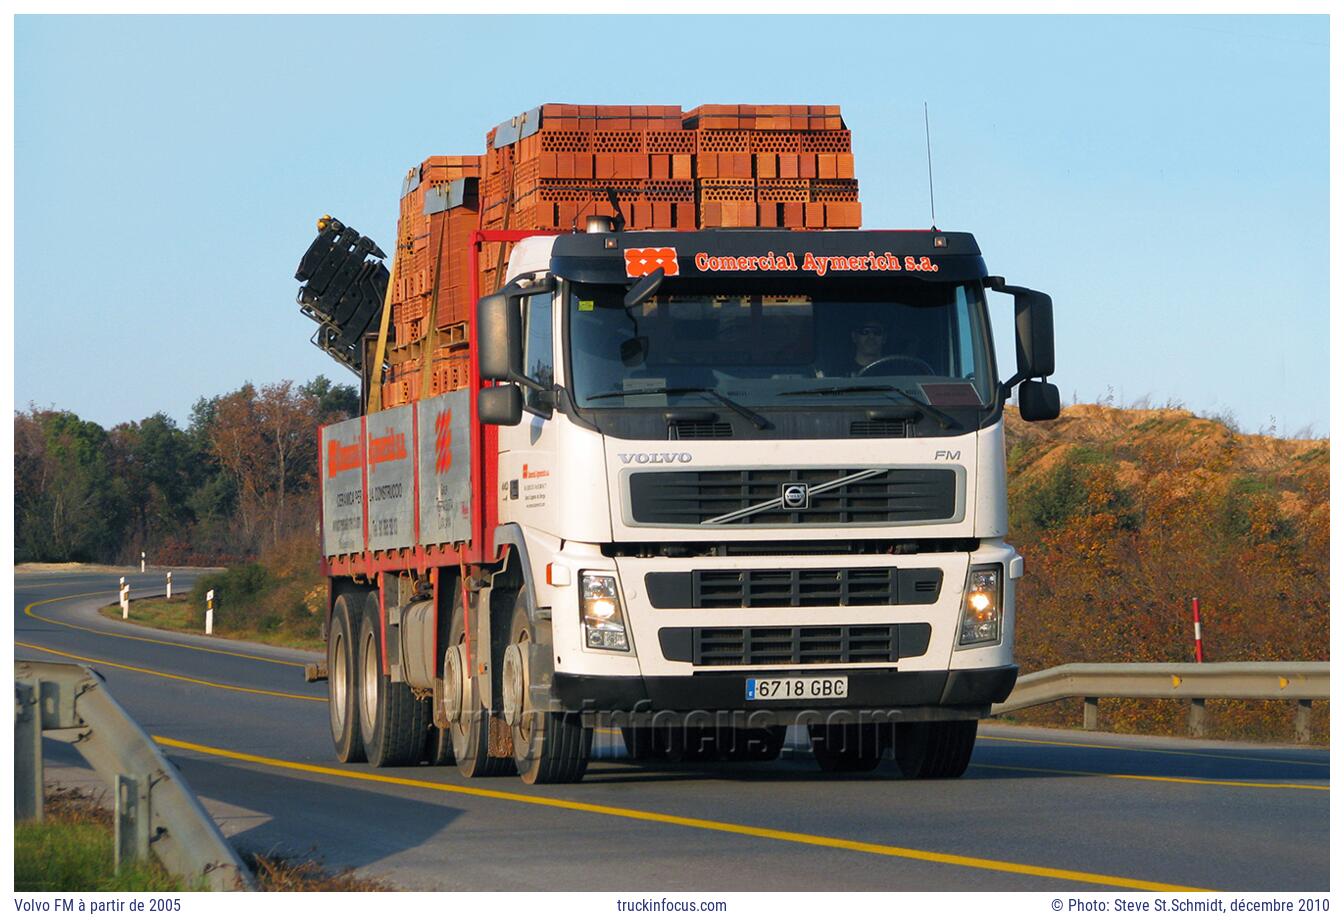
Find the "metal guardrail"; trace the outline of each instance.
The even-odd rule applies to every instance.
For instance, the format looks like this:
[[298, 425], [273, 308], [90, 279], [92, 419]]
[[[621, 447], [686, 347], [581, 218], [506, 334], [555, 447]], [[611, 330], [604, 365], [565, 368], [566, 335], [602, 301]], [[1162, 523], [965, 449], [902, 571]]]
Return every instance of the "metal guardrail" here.
[[140, 727], [114, 699], [104, 683], [90, 668], [69, 664], [22, 660], [15, 661], [15, 819], [41, 820], [43, 809], [42, 731], [79, 729], [73, 746], [114, 790], [115, 810], [116, 865], [154, 854], [168, 871], [190, 882], [200, 878], [213, 890], [255, 890], [255, 879], [198, 801], [181, 775]]
[[1020, 677], [1006, 701], [993, 707], [992, 716], [1065, 699], [1084, 698], [1084, 729], [1097, 729], [1097, 703], [1100, 698], [1154, 698], [1190, 700], [1191, 706], [1189, 724], [1192, 735], [1203, 736], [1205, 723], [1204, 702], [1208, 699], [1247, 699], [1296, 701], [1295, 731], [1298, 742], [1310, 741], [1309, 719], [1312, 700], [1329, 700], [1329, 662], [1245, 662], [1237, 663], [1079, 663], [1063, 665]]

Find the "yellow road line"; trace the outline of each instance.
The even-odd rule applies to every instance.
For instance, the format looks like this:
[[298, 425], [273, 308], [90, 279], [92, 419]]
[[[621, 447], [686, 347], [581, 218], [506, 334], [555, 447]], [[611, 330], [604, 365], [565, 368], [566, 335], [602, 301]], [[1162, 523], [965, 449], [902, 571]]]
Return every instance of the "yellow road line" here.
[[1003, 742], [1125, 751], [1167, 754], [1175, 756], [1201, 757], [1215, 759], [1286, 764], [1301, 766], [1327, 766], [1325, 762], [1224, 754], [1220, 754], [1159, 748], [1135, 747], [1120, 745], [1007, 737], [981, 734], [978, 738], [985, 740]]
[[972, 767], [1030, 773], [1040, 773], [1097, 777], [1113, 779], [1220, 786], [1321, 791], [1329, 791], [1329, 786], [1305, 784], [1258, 782], [1131, 774], [1122, 774], [1036, 767], [1022, 767], [983, 763], [972, 761]]
[[69, 582], [52, 582], [36, 584], [19, 583], [16, 579], [14, 586], [16, 590], [25, 590], [48, 587], [70, 587]]
[[43, 652], [61, 657], [135, 672], [161, 678], [182, 681], [215, 688], [237, 692], [325, 703], [327, 698], [245, 687], [208, 681], [183, 675], [168, 673], [70, 653], [23, 642], [16, 641], [15, 646]]
[[437, 791], [628, 819], [732, 834], [811, 846], [1045, 878], [1150, 891], [1196, 891], [1205, 890], [1137, 879], [927, 851], [716, 821], [525, 794], [457, 785], [294, 762], [207, 746], [155, 735], [154, 740], [161, 745], [243, 762], [320, 775]]
[[301, 663], [238, 652], [211, 648], [193, 644], [138, 636], [118, 632], [99, 630], [45, 617], [32, 613], [33, 608], [56, 602], [107, 594], [105, 590], [42, 600], [29, 603], [24, 609], [25, 615], [33, 619], [72, 629], [115, 638], [189, 649], [207, 653], [296, 667], [301, 669], [305, 666]]

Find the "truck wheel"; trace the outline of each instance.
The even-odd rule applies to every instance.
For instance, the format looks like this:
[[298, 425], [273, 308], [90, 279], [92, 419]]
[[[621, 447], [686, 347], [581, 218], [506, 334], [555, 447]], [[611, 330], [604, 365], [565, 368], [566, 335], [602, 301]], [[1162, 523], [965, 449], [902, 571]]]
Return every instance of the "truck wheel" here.
[[874, 770], [880, 762], [883, 751], [883, 735], [875, 723], [846, 723], [842, 724], [815, 724], [808, 726], [814, 757], [822, 770], [826, 772], [864, 772]]
[[410, 687], [403, 683], [393, 683], [388, 675], [382, 673], [382, 633], [377, 591], [367, 594], [359, 637], [359, 716], [360, 730], [369, 762], [375, 766], [401, 766], [419, 763], [424, 747], [429, 715], [426, 704], [416, 699]]
[[533, 633], [525, 595], [521, 591], [514, 606], [509, 645], [504, 659], [502, 679], [504, 711], [512, 727], [514, 761], [519, 774], [527, 784], [553, 784], [579, 782], [586, 771], [591, 749], [592, 730], [584, 726], [579, 713], [532, 710], [528, 704], [529, 664]]
[[902, 774], [909, 779], [955, 778], [961, 776], [967, 768], [975, 743], [978, 726], [977, 720], [901, 723], [895, 726], [895, 758]]
[[358, 682], [357, 656], [355, 650], [358, 617], [352, 615], [349, 595], [343, 595], [335, 599], [328, 636], [327, 662], [328, 668], [328, 698], [331, 734], [338, 760], [343, 763], [356, 763], [365, 761], [365, 753], [357, 717]]
[[467, 631], [462, 599], [459, 593], [454, 601], [450, 624], [450, 645], [446, 650], [443, 670], [445, 683], [444, 702], [450, 727], [449, 732], [455, 762], [462, 775], [468, 778], [506, 775], [515, 768], [511, 758], [489, 756], [489, 715], [483, 707], [475, 678], [468, 667]]

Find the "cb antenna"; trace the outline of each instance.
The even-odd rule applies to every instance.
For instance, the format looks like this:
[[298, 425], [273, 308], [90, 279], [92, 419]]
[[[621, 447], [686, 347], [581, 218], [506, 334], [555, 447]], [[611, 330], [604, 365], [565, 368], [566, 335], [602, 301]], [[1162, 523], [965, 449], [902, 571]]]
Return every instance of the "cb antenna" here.
[[924, 115], [926, 134], [926, 150], [928, 161], [928, 168], [930, 203], [931, 218], [932, 230], [937, 231], [934, 205], [934, 192], [931, 151], [931, 144], [928, 115], [928, 108], [927, 101], [924, 102]]

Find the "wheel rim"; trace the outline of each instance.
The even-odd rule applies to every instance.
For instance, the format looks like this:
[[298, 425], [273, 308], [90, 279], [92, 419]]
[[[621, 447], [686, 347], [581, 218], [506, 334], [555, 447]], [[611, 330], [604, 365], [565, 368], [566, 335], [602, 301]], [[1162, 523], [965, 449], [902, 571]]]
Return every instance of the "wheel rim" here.
[[453, 725], [458, 725], [462, 720], [466, 695], [464, 689], [464, 669], [460, 645], [449, 646], [445, 653], [444, 670], [444, 705], [446, 720]]
[[333, 638], [332, 662], [329, 674], [330, 705], [330, 713], [333, 732], [338, 737], [344, 732], [348, 690], [347, 681], [348, 652], [344, 634], [338, 631]]
[[364, 641], [361, 656], [363, 667], [363, 676], [361, 692], [362, 710], [365, 725], [372, 728], [376, 720], [378, 683], [381, 675], [377, 651], [377, 644], [373, 633], [369, 632]]
[[507, 723], [517, 729], [523, 729], [523, 714], [526, 689], [526, 671], [524, 659], [526, 652], [526, 644], [515, 644], [508, 647], [504, 656], [502, 677], [503, 707]]

